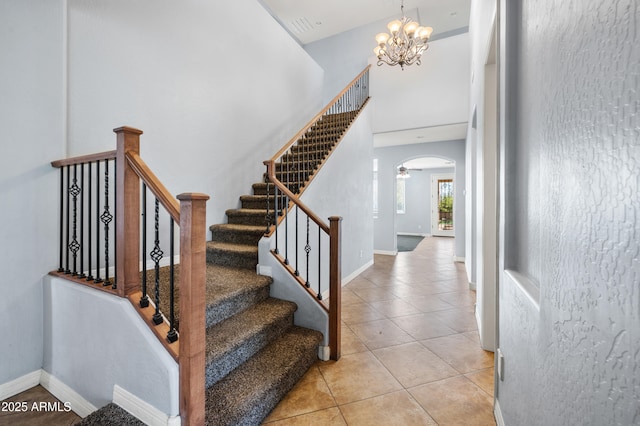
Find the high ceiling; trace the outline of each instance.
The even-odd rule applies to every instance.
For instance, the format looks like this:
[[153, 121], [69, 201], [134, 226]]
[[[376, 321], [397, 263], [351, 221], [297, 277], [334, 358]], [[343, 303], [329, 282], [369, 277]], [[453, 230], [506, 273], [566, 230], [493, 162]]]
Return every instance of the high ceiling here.
[[[276, 19], [303, 45], [371, 23], [392, 18], [397, 19], [400, 15], [401, 0], [261, 0]], [[405, 14], [418, 20], [421, 25], [434, 27], [434, 38], [437, 34], [469, 26], [469, 20], [470, 0], [404, 0]], [[415, 9], [419, 10], [416, 17]]]

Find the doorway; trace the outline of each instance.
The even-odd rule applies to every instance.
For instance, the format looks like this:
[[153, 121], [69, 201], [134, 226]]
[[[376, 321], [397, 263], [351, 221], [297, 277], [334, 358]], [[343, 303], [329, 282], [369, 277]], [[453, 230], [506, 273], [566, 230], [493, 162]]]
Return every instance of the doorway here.
[[445, 236], [454, 237], [454, 173], [447, 173], [445, 174], [431, 174], [431, 234], [434, 236]]

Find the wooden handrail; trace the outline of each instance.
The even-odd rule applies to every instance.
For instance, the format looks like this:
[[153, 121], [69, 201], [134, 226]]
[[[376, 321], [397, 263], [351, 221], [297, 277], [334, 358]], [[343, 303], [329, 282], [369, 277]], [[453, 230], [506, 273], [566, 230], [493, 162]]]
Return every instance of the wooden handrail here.
[[64, 159], [53, 161], [51, 163], [52, 167], [57, 168], [64, 167], [70, 165], [75, 165], [97, 161], [112, 160], [116, 158], [117, 150], [112, 150], [114, 151], [109, 151], [98, 153], [80, 156]]
[[321, 219], [307, 206], [280, 181], [275, 177], [275, 160], [271, 159], [263, 162], [267, 167], [269, 180], [284, 194], [291, 200], [320, 227], [321, 227], [324, 232], [328, 234], [330, 230], [329, 226]]
[[370, 64], [361, 72], [337, 95], [315, 116], [297, 133], [292, 137], [290, 141], [286, 144], [273, 156], [271, 160], [275, 161], [279, 158], [305, 133], [312, 127], [314, 123], [320, 119], [351, 87], [355, 82], [359, 79], [370, 69], [371, 65]]
[[165, 208], [173, 220], [179, 223], [180, 219], [180, 210], [179, 203], [172, 197], [170, 193], [137, 153], [129, 152], [125, 154], [127, 162]]

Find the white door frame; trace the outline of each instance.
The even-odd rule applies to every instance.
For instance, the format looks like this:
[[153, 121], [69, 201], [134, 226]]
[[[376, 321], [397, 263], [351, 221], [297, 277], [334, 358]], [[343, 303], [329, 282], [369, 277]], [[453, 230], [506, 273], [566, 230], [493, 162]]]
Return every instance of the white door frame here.
[[455, 216], [456, 205], [455, 198], [455, 173], [447, 173], [443, 174], [431, 174], [431, 236], [455, 236], [455, 230], [456, 224], [454, 220], [454, 229], [450, 230], [439, 230], [438, 223], [439, 216], [438, 213], [438, 180], [451, 180], [453, 184], [452, 193], [454, 201], [453, 205], [452, 220]]

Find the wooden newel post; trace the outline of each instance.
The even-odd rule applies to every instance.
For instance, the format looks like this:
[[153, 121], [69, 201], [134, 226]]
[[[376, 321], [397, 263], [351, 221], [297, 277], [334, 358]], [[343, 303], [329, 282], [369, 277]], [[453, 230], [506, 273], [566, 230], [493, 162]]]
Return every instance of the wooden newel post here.
[[206, 271], [206, 202], [210, 196], [194, 193], [186, 193], [176, 196], [180, 203], [180, 280], [179, 284], [180, 322], [179, 328], [180, 344], [179, 366], [180, 384], [179, 398], [182, 425], [203, 425], [205, 421], [205, 297]]
[[342, 217], [336, 216], [329, 217], [330, 225], [330, 231], [329, 235], [330, 241], [329, 255], [330, 263], [329, 279], [330, 283], [330, 296], [329, 300], [330, 304], [329, 311], [329, 335], [330, 359], [337, 360], [341, 357], [341, 258], [341, 225]]
[[135, 291], [139, 285], [140, 233], [140, 180], [138, 176], [128, 163], [125, 155], [130, 152], [140, 154], [139, 141], [142, 130], [124, 126], [113, 130], [117, 135], [116, 172], [116, 222], [116, 267], [117, 289], [118, 295], [122, 297]]

